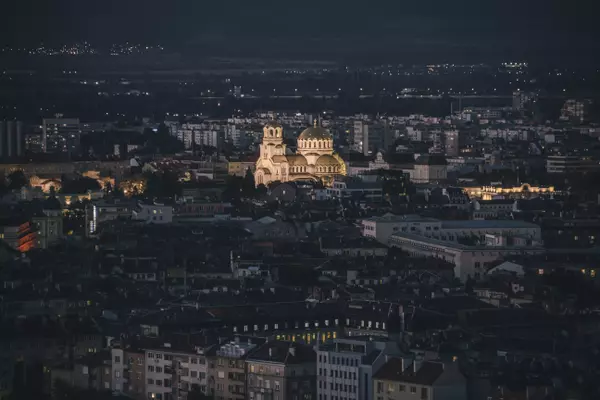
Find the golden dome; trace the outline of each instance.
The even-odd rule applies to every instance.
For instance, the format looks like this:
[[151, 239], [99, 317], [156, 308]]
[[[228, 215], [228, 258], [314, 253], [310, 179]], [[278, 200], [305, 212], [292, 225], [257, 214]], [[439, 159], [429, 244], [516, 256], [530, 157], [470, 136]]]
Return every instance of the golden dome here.
[[319, 157], [315, 165], [320, 166], [332, 166], [339, 165], [339, 164], [338, 160], [334, 157], [330, 155], [324, 155], [320, 157]]
[[325, 129], [321, 127], [316, 126], [314, 127], [310, 127], [306, 129], [299, 135], [298, 140], [309, 140], [313, 139], [320, 140], [328, 140], [332, 139], [331, 134]]

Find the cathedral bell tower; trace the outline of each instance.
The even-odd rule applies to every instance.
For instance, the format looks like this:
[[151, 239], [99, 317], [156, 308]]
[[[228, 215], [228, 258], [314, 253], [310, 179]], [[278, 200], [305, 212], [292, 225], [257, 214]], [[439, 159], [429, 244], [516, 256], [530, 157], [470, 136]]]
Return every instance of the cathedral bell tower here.
[[285, 155], [286, 146], [283, 142], [283, 130], [282, 126], [277, 123], [269, 123], [263, 127], [263, 138], [262, 142], [260, 146], [260, 159], [269, 159], [276, 155]]

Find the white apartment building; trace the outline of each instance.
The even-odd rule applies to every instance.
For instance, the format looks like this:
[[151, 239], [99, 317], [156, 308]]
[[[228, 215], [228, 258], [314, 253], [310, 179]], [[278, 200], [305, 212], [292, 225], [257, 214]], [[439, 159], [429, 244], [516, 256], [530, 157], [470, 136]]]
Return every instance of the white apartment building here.
[[546, 169], [547, 173], [578, 173], [597, 170], [600, 166], [600, 162], [588, 156], [551, 155], [553, 156], [547, 156], [546, 161]]
[[458, 242], [461, 237], [475, 237], [483, 242], [488, 234], [495, 235], [524, 237], [537, 242], [541, 241], [541, 227], [535, 224], [516, 220], [464, 220], [444, 221], [432, 218], [426, 218], [415, 215], [409, 215], [397, 216], [389, 213], [381, 217], [374, 217], [362, 220], [362, 226], [363, 236], [372, 237], [383, 243], [387, 244], [391, 236], [396, 233], [418, 235], [444, 241]]
[[389, 213], [379, 217], [373, 217], [362, 220], [362, 228], [363, 236], [374, 238], [380, 242], [386, 244], [391, 235], [397, 232], [408, 232], [418, 234], [424, 233], [427, 231], [440, 231], [442, 221], [432, 218], [427, 218], [412, 214], [410, 215], [397, 215]]
[[149, 399], [168, 400], [181, 398], [185, 398], [185, 394], [189, 391], [192, 385], [199, 385], [201, 391], [206, 392], [207, 384], [207, 377], [208, 369], [206, 359], [201, 348], [196, 349], [195, 353], [190, 350], [173, 349], [170, 343], [165, 343], [162, 347], [155, 349], [149, 349], [145, 350], [146, 371], [145, 370], [146, 382], [146, 392]]
[[336, 399], [359, 400], [373, 400], [372, 377], [385, 363], [388, 355], [400, 355], [400, 353], [395, 342], [384, 339], [362, 336], [357, 338], [336, 339], [331, 343], [321, 345], [317, 351], [317, 398], [331, 400]]
[[[545, 253], [545, 249], [537, 244], [522, 240], [516, 242], [512, 245], [508, 245], [505, 236], [487, 235], [485, 244], [465, 245], [449, 239], [449, 235], [445, 234], [446, 240], [442, 240], [427, 236], [407, 233], [396, 233], [389, 238], [389, 245], [400, 248], [415, 257], [433, 257], [442, 259], [454, 265], [454, 276], [464, 282], [470, 277], [477, 279], [483, 277], [491, 263], [511, 255], [525, 254], [530, 255]], [[475, 222], [500, 222], [498, 221], [471, 221]]]

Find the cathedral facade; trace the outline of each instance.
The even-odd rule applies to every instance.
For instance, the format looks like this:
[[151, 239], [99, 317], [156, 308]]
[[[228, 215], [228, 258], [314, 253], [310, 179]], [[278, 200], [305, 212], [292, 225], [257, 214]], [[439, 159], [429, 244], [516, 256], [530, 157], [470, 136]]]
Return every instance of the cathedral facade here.
[[256, 186], [262, 184], [267, 185], [272, 182], [279, 181], [284, 182], [302, 180], [322, 181], [326, 185], [330, 184], [336, 175], [346, 175], [346, 165], [339, 155], [333, 151], [333, 138], [327, 130], [317, 125], [308, 128], [301, 133], [297, 142], [297, 151], [295, 155], [286, 149], [286, 145], [283, 141], [283, 127], [276, 123], [269, 123], [263, 129], [264, 134], [260, 149], [260, 155], [256, 164], [255, 179]]

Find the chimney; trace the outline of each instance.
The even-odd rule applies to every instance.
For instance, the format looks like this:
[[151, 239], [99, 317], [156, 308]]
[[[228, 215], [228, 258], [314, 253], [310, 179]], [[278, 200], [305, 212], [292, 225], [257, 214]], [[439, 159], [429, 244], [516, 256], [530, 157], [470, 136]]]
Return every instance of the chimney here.
[[422, 360], [415, 357], [415, 359], [413, 361], [413, 372], [416, 373], [420, 368], [422, 364]]
[[400, 305], [399, 308], [400, 326], [400, 331], [403, 332], [404, 332], [405, 328], [405, 317], [404, 312], [403, 305]]

